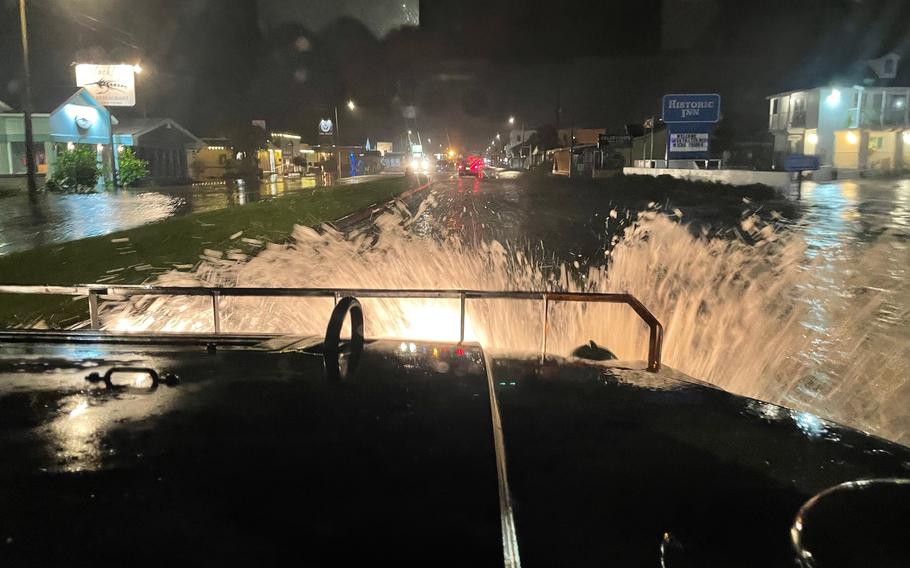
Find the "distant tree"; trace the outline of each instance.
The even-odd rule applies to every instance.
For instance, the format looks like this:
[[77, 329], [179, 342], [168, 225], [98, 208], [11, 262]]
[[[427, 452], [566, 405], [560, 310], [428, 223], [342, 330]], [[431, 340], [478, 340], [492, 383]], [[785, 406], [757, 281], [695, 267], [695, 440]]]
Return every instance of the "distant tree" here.
[[241, 177], [248, 177], [258, 173], [258, 151], [267, 147], [268, 141], [268, 135], [262, 128], [250, 124], [237, 128], [229, 137], [231, 141], [231, 145], [241, 156], [232, 172], [235, 175]]
[[71, 149], [65, 149], [58, 152], [52, 175], [46, 184], [46, 188], [51, 191], [75, 193], [90, 193], [94, 191], [98, 181], [102, 174], [102, 169], [97, 160], [97, 156], [94, 146], [80, 144]]
[[532, 148], [536, 146], [540, 149], [541, 152], [561, 146], [556, 128], [552, 125], [548, 124], [537, 128], [534, 134], [529, 138], [529, 142]]
[[260, 127], [249, 124], [237, 128], [230, 136], [231, 144], [236, 151], [244, 154], [247, 158], [251, 157], [255, 159], [258, 150], [266, 148], [268, 141], [268, 134]]
[[134, 186], [149, 174], [149, 163], [137, 156], [131, 147], [125, 147], [119, 152], [118, 163], [118, 178], [122, 187], [127, 187]]

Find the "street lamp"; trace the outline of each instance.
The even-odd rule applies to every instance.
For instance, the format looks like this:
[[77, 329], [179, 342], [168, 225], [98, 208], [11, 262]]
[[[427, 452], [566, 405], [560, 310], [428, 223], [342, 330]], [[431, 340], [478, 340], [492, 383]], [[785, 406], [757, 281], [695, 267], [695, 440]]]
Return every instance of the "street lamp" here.
[[[519, 156], [521, 160], [521, 167], [524, 167], [524, 162], [523, 149], [525, 134], [524, 121], [522, 118], [521, 123], [521, 132], [519, 142]], [[508, 122], [510, 125], [514, 125], [516, 120], [514, 115], [508, 118]], [[510, 137], [511, 139], [511, 132]]]
[[[341, 144], [340, 131], [340, 127], [337, 103], [334, 107], [335, 123], [336, 152], [337, 172], [338, 179], [341, 180], [341, 155], [340, 148]], [[352, 99], [348, 99], [346, 105], [349, 110], [352, 111], [356, 110], [356, 105]]]

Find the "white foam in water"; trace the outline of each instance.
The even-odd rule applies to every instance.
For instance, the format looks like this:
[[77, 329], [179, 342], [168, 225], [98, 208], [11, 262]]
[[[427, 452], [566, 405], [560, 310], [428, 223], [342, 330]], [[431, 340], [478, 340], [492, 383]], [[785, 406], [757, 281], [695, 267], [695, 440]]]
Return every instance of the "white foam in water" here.
[[[246, 262], [207, 255], [195, 272], [173, 272], [161, 277], [158, 284], [284, 287], [415, 288], [507, 290], [574, 290], [634, 293], [665, 325], [664, 363], [733, 392], [791, 406], [905, 443], [910, 442], [910, 365], [910, 339], [906, 331], [908, 286], [905, 278], [894, 278], [891, 289], [869, 288], [863, 276], [882, 273], [874, 265], [890, 258], [871, 247], [857, 258], [809, 254], [800, 230], [778, 234], [755, 217], [745, 219], [742, 229], [753, 237], [753, 245], [735, 240], [692, 236], [686, 227], [658, 213], [644, 213], [609, 254], [609, 267], [554, 267], [542, 253], [509, 247], [495, 241], [470, 246], [455, 237], [431, 238], [412, 228], [429, 224], [435, 202], [427, 200], [413, 217], [402, 208], [379, 218], [374, 229], [343, 235], [330, 228], [296, 227], [289, 245], [272, 244]], [[550, 313], [549, 351], [563, 355], [592, 338], [625, 359], [644, 359], [647, 351], [647, 327], [625, 306], [556, 304]], [[333, 303], [330, 299], [222, 298], [222, 328], [226, 331], [251, 331], [322, 335]], [[457, 340], [460, 327], [457, 300], [364, 300], [367, 337], [401, 337], [436, 340]], [[498, 301], [468, 302], [467, 338], [494, 350], [537, 352], [540, 346], [541, 303]], [[122, 330], [210, 331], [212, 324], [210, 299], [189, 297], [155, 297], [107, 304], [102, 315], [105, 328]]]

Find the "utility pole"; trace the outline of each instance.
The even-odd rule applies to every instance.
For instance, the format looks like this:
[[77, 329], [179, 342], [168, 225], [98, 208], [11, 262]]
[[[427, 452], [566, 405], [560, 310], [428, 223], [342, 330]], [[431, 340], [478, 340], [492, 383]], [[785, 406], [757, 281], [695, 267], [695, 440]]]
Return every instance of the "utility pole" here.
[[30, 72], [26, 8], [26, 0], [19, 0], [20, 31], [21, 35], [22, 57], [25, 87], [24, 92], [23, 109], [28, 191], [30, 197], [34, 197], [37, 191], [36, 174], [36, 164], [34, 152], [34, 144], [32, 122]]
[[559, 136], [560, 123], [561, 113], [561, 76], [557, 73], [557, 85], [556, 108], [556, 122], [555, 126], [557, 134], [557, 139]]
[[653, 160], [654, 138], [655, 118], [656, 116], [652, 115], [650, 125], [650, 153], [649, 155], [651, 160]]
[[519, 154], [521, 166], [522, 170], [524, 167], [524, 158], [523, 151], [525, 140], [525, 133], [524, 120], [522, 117], [521, 124], [521, 134], [519, 148]]
[[570, 138], [569, 161], [569, 178], [573, 177], [574, 162], [573, 164], [574, 144], [575, 139], [574, 134], [574, 127], [570, 127]]

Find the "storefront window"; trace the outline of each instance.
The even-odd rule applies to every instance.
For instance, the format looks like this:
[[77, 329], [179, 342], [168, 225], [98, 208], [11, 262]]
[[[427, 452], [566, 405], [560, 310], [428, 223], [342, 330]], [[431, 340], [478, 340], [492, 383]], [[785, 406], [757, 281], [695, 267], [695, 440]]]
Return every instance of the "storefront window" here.
[[[13, 174], [23, 174], [27, 173], [26, 146], [24, 142], [10, 142], [10, 148], [12, 159], [11, 165]], [[36, 165], [38, 173], [47, 173], [47, 158], [43, 142], [33, 146], [34, 150]]]

